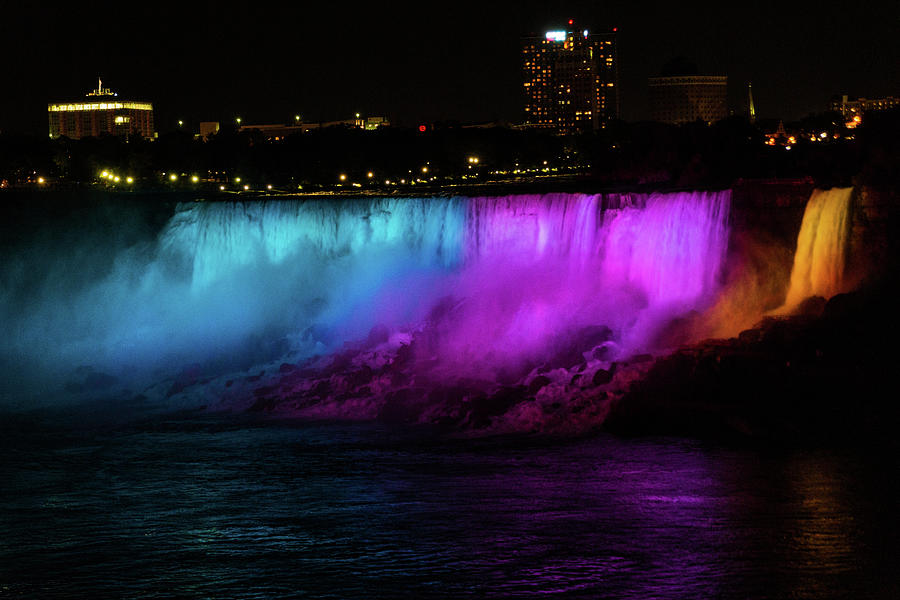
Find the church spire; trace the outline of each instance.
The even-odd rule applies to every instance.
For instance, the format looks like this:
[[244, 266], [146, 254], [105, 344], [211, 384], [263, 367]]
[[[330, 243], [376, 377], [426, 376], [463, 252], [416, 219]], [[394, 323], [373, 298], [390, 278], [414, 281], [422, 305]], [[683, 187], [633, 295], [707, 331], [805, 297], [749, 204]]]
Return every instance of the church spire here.
[[749, 107], [749, 117], [750, 123], [755, 123], [756, 118], [755, 109], [752, 91], [752, 82], [748, 82]]

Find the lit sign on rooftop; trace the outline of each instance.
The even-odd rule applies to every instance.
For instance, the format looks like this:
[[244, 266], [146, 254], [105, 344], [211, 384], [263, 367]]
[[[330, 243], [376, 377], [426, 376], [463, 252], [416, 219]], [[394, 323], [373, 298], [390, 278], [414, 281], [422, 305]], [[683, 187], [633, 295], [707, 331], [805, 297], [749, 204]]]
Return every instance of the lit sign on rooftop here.
[[546, 39], [551, 41], [562, 42], [566, 40], [566, 31], [548, 31], [545, 35]]

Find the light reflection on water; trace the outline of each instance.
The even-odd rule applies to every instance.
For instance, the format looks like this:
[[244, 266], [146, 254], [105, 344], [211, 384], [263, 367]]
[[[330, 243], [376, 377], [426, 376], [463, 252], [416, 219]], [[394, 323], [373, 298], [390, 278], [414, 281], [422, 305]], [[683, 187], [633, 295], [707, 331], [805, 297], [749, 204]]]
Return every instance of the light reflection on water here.
[[400, 431], [376, 426], [275, 424], [184, 415], [87, 427], [18, 418], [0, 425], [0, 597], [275, 597], [298, 594], [316, 598], [563, 594], [576, 597], [664, 598], [749, 598], [896, 597], [899, 588], [893, 572], [895, 521], [887, 512], [890, 477], [856, 453], [829, 451], [763, 452], [675, 440], [623, 440], [606, 436], [566, 443], [527, 439], [445, 440], [423, 431]]

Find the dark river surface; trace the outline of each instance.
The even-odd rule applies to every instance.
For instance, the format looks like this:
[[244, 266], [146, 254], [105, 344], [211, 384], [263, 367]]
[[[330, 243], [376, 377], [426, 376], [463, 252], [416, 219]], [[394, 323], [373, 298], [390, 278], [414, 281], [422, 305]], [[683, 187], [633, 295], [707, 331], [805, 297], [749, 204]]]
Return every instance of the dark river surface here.
[[899, 598], [896, 516], [897, 461], [883, 444], [851, 449], [737, 447], [673, 438], [624, 439], [606, 435], [572, 441], [527, 438], [453, 439], [422, 429], [403, 430], [372, 424], [272, 422], [216, 414], [118, 415], [85, 408], [25, 415], [0, 414], [0, 598], [222, 598], [521, 597], [539, 595], [594, 598]]

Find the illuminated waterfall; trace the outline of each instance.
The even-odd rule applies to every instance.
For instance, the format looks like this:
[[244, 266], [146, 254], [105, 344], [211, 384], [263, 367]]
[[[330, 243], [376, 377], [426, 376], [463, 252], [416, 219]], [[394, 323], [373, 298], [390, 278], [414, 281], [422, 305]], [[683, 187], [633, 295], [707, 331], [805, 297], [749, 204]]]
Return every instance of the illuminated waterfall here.
[[242, 365], [279, 359], [292, 360], [337, 349], [346, 341], [362, 338], [376, 324], [407, 331], [418, 327], [442, 298], [453, 298], [458, 308], [435, 350], [435, 358], [461, 368], [544, 354], [560, 337], [583, 326], [607, 325], [626, 349], [644, 347], [664, 320], [708, 305], [716, 293], [727, 244], [730, 191], [659, 194], [554, 194], [480, 198], [276, 200], [229, 203], [193, 203], [180, 205], [151, 246], [120, 250], [111, 265], [90, 278], [72, 270], [47, 275], [36, 295], [16, 309], [11, 335], [0, 349], [7, 364], [44, 364], [62, 373], [84, 364], [121, 376], [157, 376], [169, 369], [242, 355]]
[[814, 190], [806, 206], [797, 243], [785, 307], [789, 310], [801, 303], [805, 298], [816, 295], [828, 298], [846, 290], [844, 273], [850, 224], [850, 202], [853, 188], [834, 188], [829, 190]]

